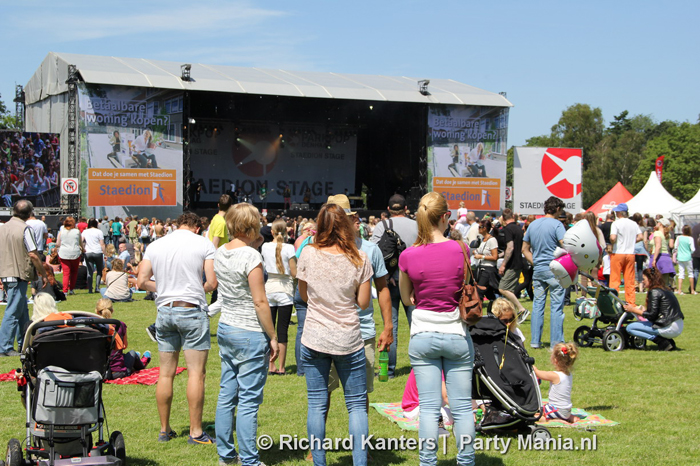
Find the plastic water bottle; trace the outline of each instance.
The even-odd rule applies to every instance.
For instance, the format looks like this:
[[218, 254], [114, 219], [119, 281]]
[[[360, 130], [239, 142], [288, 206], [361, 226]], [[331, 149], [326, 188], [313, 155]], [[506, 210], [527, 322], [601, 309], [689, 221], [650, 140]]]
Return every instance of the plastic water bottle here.
[[380, 352], [379, 359], [379, 371], [378, 380], [381, 382], [386, 382], [389, 380], [388, 373], [388, 368], [389, 358], [387, 350]]

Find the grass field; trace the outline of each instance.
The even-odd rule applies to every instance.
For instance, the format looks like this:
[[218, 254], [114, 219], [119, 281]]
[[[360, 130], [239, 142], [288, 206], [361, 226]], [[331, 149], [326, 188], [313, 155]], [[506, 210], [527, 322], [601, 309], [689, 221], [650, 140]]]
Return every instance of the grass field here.
[[[582, 438], [595, 438], [596, 451], [533, 451], [519, 448], [515, 439], [505, 454], [492, 447], [477, 452], [477, 465], [538, 465], [542, 464], [631, 465], [700, 465], [695, 405], [700, 399], [700, 338], [695, 332], [695, 314], [700, 311], [700, 296], [679, 296], [685, 317], [685, 332], [676, 340], [681, 352], [659, 352], [652, 343], [645, 351], [626, 350], [618, 353], [607, 353], [598, 345], [583, 349], [576, 365], [573, 393], [574, 406], [619, 422], [619, 426], [598, 428], [594, 433], [572, 429], [552, 429], [553, 437], [572, 438], [577, 446]], [[124, 432], [129, 465], [216, 465], [217, 457], [215, 447], [187, 445], [188, 418], [185, 391], [187, 372], [176, 377], [172, 425], [182, 437], [165, 444], [157, 443], [159, 426], [154, 395], [155, 387], [105, 385], [104, 397], [109, 429]], [[260, 410], [258, 435], [270, 435], [275, 441], [273, 448], [260, 454], [266, 465], [305, 465], [306, 451], [279, 450], [280, 435], [306, 437], [306, 386], [303, 378], [289, 374], [269, 377], [265, 389], [265, 400]], [[144, 294], [137, 294], [135, 303], [115, 303], [115, 317], [128, 323], [130, 348], [142, 352], [148, 349], [155, 353], [151, 365], [158, 365], [157, 345], [149, 339], [144, 329], [155, 320], [156, 311], [153, 301], [142, 301]], [[12, 436], [23, 440], [25, 413], [13, 382], [0, 383], [0, 441], [4, 445]], [[397, 377], [386, 383], [375, 382], [375, 391], [370, 396], [370, 402], [399, 402], [410, 368], [407, 354], [408, 330], [404, 316], [400, 324]], [[215, 332], [217, 321], [216, 317], [211, 323], [213, 334], [208, 366], [204, 425], [213, 425], [220, 371]], [[347, 414], [340, 391], [333, 396], [326, 435], [331, 438], [347, 438]], [[404, 432], [371, 409], [369, 416], [370, 432], [377, 438], [417, 438], [417, 432]], [[394, 450], [372, 452], [373, 464], [383, 465], [418, 464], [418, 452]], [[93, 310], [97, 296], [80, 289], [69, 301], [59, 304], [59, 310]], [[349, 451], [328, 452], [328, 464], [349, 466], [353, 462]], [[447, 453], [438, 457], [440, 466], [455, 465], [456, 445], [453, 437], [447, 442]], [[547, 348], [529, 351], [541, 369], [552, 369]], [[579, 322], [574, 321], [570, 305], [566, 308], [565, 335], [570, 340]], [[0, 372], [5, 373], [19, 366], [19, 358], [0, 358]], [[287, 369], [295, 372], [293, 344], [296, 327], [291, 326]], [[522, 326], [523, 334], [530, 336], [529, 321]], [[548, 319], [545, 315], [545, 333], [548, 337]], [[645, 296], [637, 295], [640, 302]]]

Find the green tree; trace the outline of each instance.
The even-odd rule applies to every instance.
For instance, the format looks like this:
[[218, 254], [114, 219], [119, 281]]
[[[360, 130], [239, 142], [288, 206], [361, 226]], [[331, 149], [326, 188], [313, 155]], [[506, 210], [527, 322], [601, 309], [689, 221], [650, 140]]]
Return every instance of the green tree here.
[[590, 154], [603, 137], [605, 128], [601, 109], [597, 107], [592, 109], [588, 104], [583, 104], [577, 103], [565, 109], [562, 114], [557, 124], [552, 127], [551, 137], [559, 141], [562, 147], [583, 148], [583, 160], [584, 170], [587, 166], [591, 159]]
[[18, 127], [16, 117], [9, 112], [5, 104], [2, 99], [0, 95], [0, 129], [14, 129]]
[[624, 110], [620, 115], [615, 116], [604, 136], [589, 154], [590, 161], [583, 174], [583, 201], [584, 207], [589, 207], [601, 197], [619, 181], [628, 188], [644, 157], [646, 145], [650, 135], [655, 134], [655, 130], [658, 126], [649, 115], [638, 115], [628, 119], [628, 111]]
[[662, 180], [662, 184], [668, 192], [681, 201], [685, 202], [694, 196], [700, 187], [700, 133], [700, 123], [696, 124], [685, 123], [679, 124], [669, 124], [665, 121], [663, 133], [648, 141], [644, 157], [632, 179], [630, 190], [633, 194], [639, 191], [647, 182], [650, 172], [654, 171], [656, 159], [661, 155], [665, 155]]

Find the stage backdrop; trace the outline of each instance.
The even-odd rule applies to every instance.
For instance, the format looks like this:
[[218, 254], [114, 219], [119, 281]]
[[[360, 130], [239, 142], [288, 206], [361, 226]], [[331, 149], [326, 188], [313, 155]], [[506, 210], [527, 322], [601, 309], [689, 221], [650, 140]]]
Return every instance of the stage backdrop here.
[[582, 149], [568, 148], [515, 147], [514, 154], [514, 185], [513, 189], [514, 211], [520, 214], [531, 214], [540, 215], [544, 214], [544, 201], [551, 196], [557, 196], [565, 202], [565, 210], [574, 214], [580, 211], [582, 207], [581, 193], [582, 187]]
[[[81, 160], [80, 180], [82, 214], [88, 216], [118, 216], [135, 215], [162, 218], [175, 217], [182, 212], [182, 142], [181, 133], [183, 102], [183, 93], [179, 91], [100, 85], [81, 85], [79, 102], [80, 108]], [[139, 151], [143, 151], [143, 156], [138, 160]]]
[[202, 182], [201, 201], [216, 202], [222, 193], [238, 191], [258, 205], [261, 201], [261, 189], [266, 183], [267, 202], [282, 203], [285, 185], [290, 187], [293, 202], [301, 203], [307, 188], [311, 189], [311, 203], [317, 205], [325, 202], [329, 195], [343, 193], [346, 188], [351, 194], [354, 190], [357, 141], [357, 131], [349, 126], [329, 127], [323, 125], [242, 121], [236, 124], [229, 122], [198, 120], [191, 133], [191, 162], [194, 179]]
[[428, 115], [428, 190], [439, 192], [445, 196], [452, 211], [458, 209], [461, 201], [465, 202], [465, 207], [471, 211], [498, 211], [504, 207], [505, 196], [508, 108], [496, 107], [461, 106], [431, 106]]

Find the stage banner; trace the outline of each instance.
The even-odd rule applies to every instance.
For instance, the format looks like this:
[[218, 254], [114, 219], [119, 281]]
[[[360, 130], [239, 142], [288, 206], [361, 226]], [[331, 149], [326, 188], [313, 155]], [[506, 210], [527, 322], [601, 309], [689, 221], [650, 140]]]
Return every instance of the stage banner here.
[[519, 214], [525, 214], [544, 215], [544, 201], [551, 196], [557, 196], [565, 202], [565, 210], [575, 214], [582, 210], [582, 149], [570, 148], [514, 147], [514, 184], [513, 188], [514, 196], [513, 210]]
[[175, 217], [182, 212], [182, 127], [183, 93], [179, 91], [89, 84], [79, 86], [81, 145], [81, 206], [83, 215], [98, 217], [107, 215], [111, 218], [134, 215], [161, 218]]
[[240, 201], [248, 201], [265, 207], [267, 202], [284, 203], [284, 189], [289, 186], [292, 203], [308, 203], [317, 206], [325, 202], [329, 195], [354, 191], [357, 142], [357, 130], [349, 126], [331, 127], [321, 124], [299, 124], [291, 122], [245, 122], [235, 123], [203, 120], [198, 119], [191, 131], [191, 154], [193, 178], [201, 187], [198, 201], [217, 202], [222, 193], [231, 193]]
[[61, 183], [60, 168], [61, 146], [59, 134], [12, 131], [0, 131], [0, 207], [10, 208], [18, 199], [29, 199], [36, 208], [60, 208]]
[[439, 192], [444, 195], [451, 210], [456, 211], [463, 201], [467, 210], [497, 212], [505, 207], [505, 187], [507, 160], [507, 142], [508, 108], [498, 107], [458, 106], [437, 105], [430, 107], [428, 117], [428, 190]]

